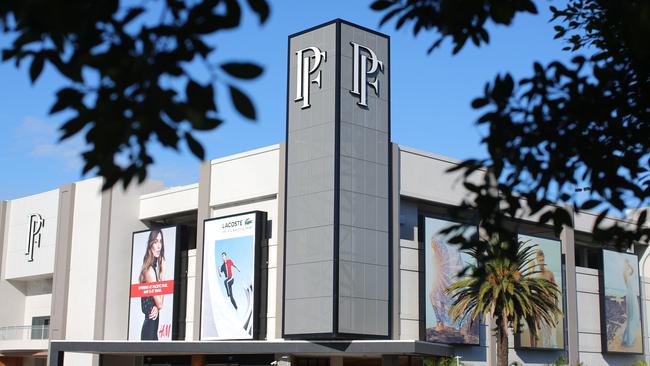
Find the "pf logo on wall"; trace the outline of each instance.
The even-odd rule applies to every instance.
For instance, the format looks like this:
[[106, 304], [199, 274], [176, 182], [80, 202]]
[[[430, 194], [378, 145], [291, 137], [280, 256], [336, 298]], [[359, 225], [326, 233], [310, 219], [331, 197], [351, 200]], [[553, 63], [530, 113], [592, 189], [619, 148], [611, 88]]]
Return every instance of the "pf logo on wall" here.
[[40, 248], [41, 244], [41, 230], [45, 225], [45, 221], [40, 214], [31, 214], [29, 217], [29, 226], [28, 241], [25, 254], [28, 258], [28, 262], [32, 262], [34, 259], [34, 248], [36, 247]]
[[[359, 98], [357, 104], [364, 107], [368, 107], [367, 101], [368, 95], [368, 85], [374, 90], [375, 95], [379, 96], [379, 75], [384, 69], [384, 63], [379, 59], [374, 51], [370, 48], [354, 42], [349, 42], [353, 50], [353, 57], [352, 90], [349, 92]], [[301, 109], [305, 109], [310, 107], [310, 85], [315, 83], [320, 90], [323, 70], [319, 70], [321, 63], [327, 61], [327, 55], [325, 51], [322, 51], [317, 47], [312, 46], [296, 51], [296, 95], [294, 102], [302, 101]]]
[[379, 73], [383, 71], [384, 66], [382, 61], [380, 61], [374, 51], [367, 47], [353, 42], [349, 42], [353, 48], [353, 87], [350, 93], [359, 97], [358, 105], [367, 107], [367, 95], [368, 85], [372, 87], [376, 95], [379, 96]]
[[[318, 69], [321, 63], [327, 61], [326, 53], [315, 47], [309, 47], [296, 51], [297, 62], [296, 97], [294, 101], [303, 101], [301, 108], [304, 109], [310, 107], [310, 84], [314, 83], [321, 89], [321, 81], [322, 71]], [[317, 71], [315, 78], [311, 79], [311, 75]]]

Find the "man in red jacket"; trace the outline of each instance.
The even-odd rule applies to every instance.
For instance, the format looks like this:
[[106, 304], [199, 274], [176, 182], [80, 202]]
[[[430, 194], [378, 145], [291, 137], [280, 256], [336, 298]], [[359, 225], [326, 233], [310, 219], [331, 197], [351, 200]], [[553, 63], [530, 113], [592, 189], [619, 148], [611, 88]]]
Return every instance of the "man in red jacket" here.
[[232, 269], [234, 267], [239, 272], [241, 271], [231, 260], [227, 258], [227, 253], [222, 251], [222, 257], [223, 263], [218, 273], [220, 278], [222, 273], [224, 274], [225, 278], [224, 283], [228, 297], [229, 297], [234, 308], [237, 309], [237, 306], [233, 295], [232, 288], [234, 281]]

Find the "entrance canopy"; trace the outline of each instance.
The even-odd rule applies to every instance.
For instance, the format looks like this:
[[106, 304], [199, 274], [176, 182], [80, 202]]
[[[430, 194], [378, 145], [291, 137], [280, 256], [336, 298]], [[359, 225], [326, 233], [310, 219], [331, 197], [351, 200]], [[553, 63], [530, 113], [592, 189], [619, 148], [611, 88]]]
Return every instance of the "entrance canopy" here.
[[64, 366], [64, 352], [85, 353], [104, 355], [122, 355], [126, 356], [159, 355], [207, 355], [230, 354], [290, 354], [296, 356], [318, 355], [329, 356], [346, 356], [365, 355], [369, 356], [396, 355], [441, 356], [453, 356], [453, 347], [447, 345], [411, 340], [364, 340], [342, 341], [311, 341], [297, 340], [275, 341], [227, 341], [209, 342], [171, 341], [167, 342], [155, 341], [147, 342], [119, 341], [92, 341], [52, 340], [50, 344], [50, 361], [49, 366]]

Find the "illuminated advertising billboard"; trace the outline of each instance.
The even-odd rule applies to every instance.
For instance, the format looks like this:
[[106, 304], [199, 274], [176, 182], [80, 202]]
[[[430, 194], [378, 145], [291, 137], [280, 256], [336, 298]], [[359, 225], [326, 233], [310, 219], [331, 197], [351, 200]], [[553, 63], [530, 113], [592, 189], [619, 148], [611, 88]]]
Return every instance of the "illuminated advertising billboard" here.
[[452, 296], [445, 290], [459, 279], [458, 275], [467, 264], [475, 263], [474, 259], [469, 255], [460, 251], [459, 246], [448, 243], [448, 237], [439, 233], [443, 229], [453, 225], [453, 222], [429, 217], [425, 217], [424, 223], [425, 227], [425, 341], [453, 344], [479, 345], [479, 321], [461, 320], [453, 321], [449, 314], [450, 307], [452, 303]]
[[133, 233], [132, 249], [128, 340], [156, 341], [173, 339], [176, 309], [175, 298], [178, 287], [178, 282], [176, 277], [179, 244], [177, 227], [166, 227]]
[[[561, 243], [559, 240], [548, 239], [524, 235], [519, 235], [518, 240], [524, 243], [523, 247], [533, 247], [533, 253], [528, 269], [533, 272], [535, 276], [546, 279], [556, 285], [560, 291], [560, 297], [558, 300], [558, 306], [560, 310], [564, 311], [563, 304], [564, 288], [563, 283], [562, 254]], [[564, 349], [564, 326], [563, 317], [560, 317], [558, 323], [554, 326], [549, 326], [541, 325], [538, 330], [536, 338], [524, 322], [519, 334], [515, 336], [516, 347], [523, 348], [546, 349]]]
[[265, 220], [261, 211], [206, 220], [204, 224], [201, 324], [201, 340], [252, 339], [256, 335], [258, 307], [258, 298], [259, 256], [262, 227]]
[[641, 314], [638, 257], [634, 254], [603, 250], [603, 260], [601, 286], [601, 316], [603, 348], [605, 352], [616, 353], [643, 354], [642, 319]]

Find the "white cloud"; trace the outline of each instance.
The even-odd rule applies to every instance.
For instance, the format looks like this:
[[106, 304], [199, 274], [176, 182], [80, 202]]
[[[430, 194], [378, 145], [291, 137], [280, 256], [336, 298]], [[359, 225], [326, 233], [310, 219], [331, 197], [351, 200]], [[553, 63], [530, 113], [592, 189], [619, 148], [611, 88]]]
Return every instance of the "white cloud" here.
[[22, 153], [26, 152], [31, 156], [35, 158], [48, 158], [61, 162], [66, 170], [79, 173], [83, 166], [83, 163], [80, 154], [84, 149], [85, 145], [81, 136], [77, 136], [62, 142], [58, 142], [60, 134], [58, 130], [59, 125], [51, 122], [47, 122], [33, 117], [25, 117], [24, 119], [15, 130], [15, 142], [14, 146]]

